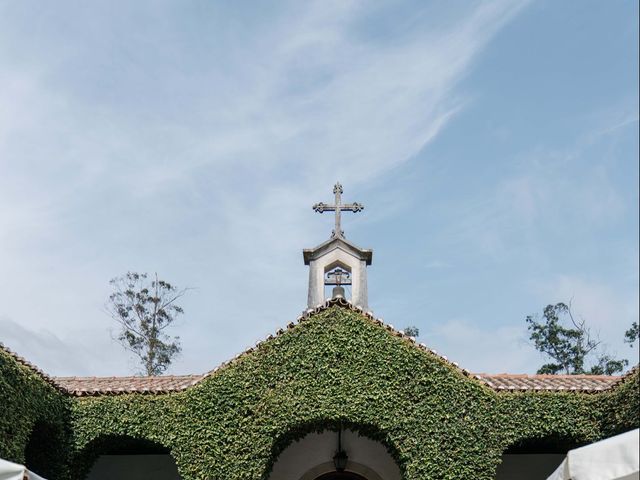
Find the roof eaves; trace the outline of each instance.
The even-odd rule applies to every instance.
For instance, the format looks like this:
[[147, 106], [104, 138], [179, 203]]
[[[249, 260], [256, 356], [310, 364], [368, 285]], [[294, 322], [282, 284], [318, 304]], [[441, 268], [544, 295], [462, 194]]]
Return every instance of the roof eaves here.
[[[134, 387], [105, 387], [88, 388], [84, 387], [67, 388], [57, 380], [86, 379], [93, 378], [97, 380], [97, 377], [64, 377], [52, 378], [23, 358], [18, 356], [0, 343], [0, 347], [21, 364], [26, 366], [39, 375], [48, 383], [59, 391], [75, 396], [119, 395], [132, 393], [155, 395], [183, 391], [200, 383], [203, 379], [213, 375], [222, 369], [234, 363], [244, 356], [249, 354], [265, 342], [278, 337], [298, 324], [334, 306], [345, 308], [359, 313], [369, 320], [383, 327], [392, 334], [402, 338], [416, 347], [436, 357], [457, 370], [464, 375], [497, 392], [520, 392], [524, 391], [549, 392], [559, 392], [566, 391], [588, 393], [594, 393], [611, 390], [627, 379], [638, 370], [638, 365], [606, 387], [592, 385], [585, 388], [581, 388], [574, 386], [527, 385], [523, 384], [506, 386], [490, 379], [499, 377], [515, 379], [522, 378], [530, 378], [541, 379], [549, 378], [558, 379], [558, 375], [546, 375], [486, 374], [474, 374], [463, 368], [423, 343], [418, 343], [415, 338], [407, 335], [402, 330], [396, 330], [393, 325], [384, 323], [383, 318], [376, 318], [371, 311], [366, 311], [343, 298], [333, 298], [305, 311], [293, 322], [249, 348], [229, 360], [222, 363], [203, 375], [171, 376], [171, 379], [184, 379], [189, 376], [191, 381], [186, 381], [176, 385], [166, 384], [153, 388], [148, 386]], [[113, 380], [127, 378], [141, 379], [146, 377], [109, 377]], [[589, 376], [590, 379], [596, 379], [600, 377]], [[603, 376], [609, 380], [612, 377]]]
[[33, 364], [10, 349], [2, 343], [0, 341], [0, 348], [16, 361], [19, 364], [27, 368], [56, 390], [62, 393], [67, 393], [66, 390], [56, 383], [54, 379], [48, 375], [43, 371]]

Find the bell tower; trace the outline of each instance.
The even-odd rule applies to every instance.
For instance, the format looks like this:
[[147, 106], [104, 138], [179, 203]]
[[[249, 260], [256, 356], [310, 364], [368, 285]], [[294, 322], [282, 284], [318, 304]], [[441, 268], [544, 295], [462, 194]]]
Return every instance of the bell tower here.
[[341, 227], [341, 211], [361, 212], [365, 207], [360, 203], [342, 204], [341, 199], [343, 189], [340, 183], [336, 183], [333, 191], [336, 200], [333, 205], [318, 203], [313, 206], [313, 210], [319, 213], [331, 211], [335, 213], [335, 227], [329, 239], [314, 248], [303, 250], [304, 263], [309, 266], [308, 307], [313, 308], [323, 303], [328, 295], [324, 292], [328, 286], [334, 286], [330, 296], [346, 298], [354, 305], [368, 310], [367, 279], [367, 267], [372, 261], [372, 250], [360, 248], [347, 240]]

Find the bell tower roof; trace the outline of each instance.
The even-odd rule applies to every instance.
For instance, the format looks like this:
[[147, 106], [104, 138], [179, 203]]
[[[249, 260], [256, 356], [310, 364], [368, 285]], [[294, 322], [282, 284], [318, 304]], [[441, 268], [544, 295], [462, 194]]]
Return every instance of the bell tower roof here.
[[335, 212], [335, 226], [329, 239], [314, 248], [303, 250], [304, 263], [309, 266], [308, 308], [312, 308], [326, 301], [325, 288], [330, 285], [334, 285], [333, 295], [344, 296], [345, 292], [344, 286], [350, 287], [350, 299], [351, 303], [364, 309], [368, 309], [367, 286], [367, 266], [372, 264], [372, 249], [363, 249], [350, 242], [345, 238], [341, 223], [341, 211], [361, 212], [365, 207], [360, 203], [343, 204], [340, 197], [344, 190], [339, 182], [334, 185], [333, 191], [335, 198], [334, 204], [316, 203], [312, 209], [320, 214], [328, 211]]
[[334, 237], [327, 240], [314, 248], [308, 249], [303, 249], [303, 256], [305, 265], [309, 265], [311, 261], [319, 258], [336, 249], [340, 249], [346, 253], [352, 255], [360, 260], [365, 261], [366, 265], [371, 265], [372, 261], [373, 251], [372, 249], [363, 249], [357, 246], [343, 237]]

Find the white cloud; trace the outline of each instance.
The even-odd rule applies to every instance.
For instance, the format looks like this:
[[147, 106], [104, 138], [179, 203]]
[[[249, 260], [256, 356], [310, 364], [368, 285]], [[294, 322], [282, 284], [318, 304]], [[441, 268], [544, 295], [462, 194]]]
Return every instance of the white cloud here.
[[8, 348], [48, 374], [52, 374], [60, 376], [87, 375], [107, 375], [121, 367], [118, 358], [122, 356], [114, 343], [110, 341], [108, 336], [95, 336], [94, 332], [85, 330], [67, 331], [58, 332], [42, 328], [35, 329], [18, 323], [6, 317], [0, 317], [0, 331], [2, 335], [2, 343]]
[[456, 362], [462, 367], [475, 373], [534, 373], [540, 363], [540, 356], [526, 341], [524, 329], [520, 326], [502, 326], [494, 329], [463, 319], [452, 319], [441, 323], [420, 338], [441, 354], [447, 356], [449, 360]]
[[628, 217], [635, 207], [619, 188], [616, 177], [620, 168], [600, 158], [591, 158], [615, 140], [621, 130], [633, 124], [635, 120], [625, 114], [625, 107], [603, 128], [602, 123], [586, 132], [575, 142], [555, 148], [537, 148], [523, 152], [507, 164], [509, 170], [486, 180], [472, 199], [466, 198], [462, 204], [451, 202], [448, 206], [450, 217], [455, 218], [439, 235], [451, 243], [469, 246], [498, 261], [503, 261], [515, 252], [532, 251], [548, 244], [539, 240], [545, 235], [561, 249], [570, 237], [576, 244], [580, 244], [580, 239], [606, 229]]
[[[1, 105], [10, 105], [0, 113], [0, 205], [11, 205], [1, 210], [0, 263], [5, 271], [0, 286], [7, 299], [1, 312], [27, 328], [36, 339], [42, 331], [92, 332], [81, 338], [96, 358], [90, 366], [113, 365], [114, 348], [92, 348], [105, 336], [108, 323], [100, 310], [108, 279], [127, 270], [158, 270], [180, 283], [198, 286], [201, 293], [188, 299], [185, 354], [175, 368], [203, 371], [294, 317], [303, 305], [306, 277], [300, 264], [299, 249], [329, 231], [303, 206], [324, 199], [337, 176], [351, 192], [415, 156], [465, 106], [465, 95], [455, 88], [492, 37], [527, 3], [495, 1], [447, 11], [446, 20], [424, 14], [390, 42], [376, 42], [357, 32], [357, 22], [369, 5], [345, 2], [304, 4], [253, 31], [221, 31], [220, 46], [207, 52], [185, 34], [177, 43], [170, 10], [164, 21], [145, 25], [145, 35], [158, 40], [169, 34], [166, 49], [150, 46], [141, 33], [107, 16], [82, 43], [77, 37], [83, 27], [38, 40], [48, 48], [20, 59], [0, 49], [0, 59], [11, 73], [0, 78]], [[54, 345], [41, 366], [55, 374], [81, 368], [51, 336]], [[20, 344], [25, 356], [34, 357], [42, 342]], [[0, 335], [19, 338], [14, 324], [0, 324]], [[126, 373], [123, 361], [111, 373]], [[2, 36], [19, 35], [14, 29], [6, 29]]]

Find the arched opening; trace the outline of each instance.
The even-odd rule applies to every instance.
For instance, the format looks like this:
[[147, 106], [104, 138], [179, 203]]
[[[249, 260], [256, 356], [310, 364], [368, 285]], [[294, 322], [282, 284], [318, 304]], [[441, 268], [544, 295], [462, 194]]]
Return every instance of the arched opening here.
[[25, 448], [25, 466], [31, 471], [42, 477], [49, 478], [56, 478], [63, 477], [66, 467], [66, 459], [67, 461], [66, 448], [67, 443], [62, 426], [42, 421], [38, 421], [34, 425]]
[[365, 478], [357, 474], [350, 472], [334, 472], [330, 473], [324, 474], [314, 480], [366, 480]]
[[89, 443], [78, 458], [76, 464], [80, 472], [79, 477], [89, 480], [107, 480], [116, 478], [120, 480], [180, 480], [176, 464], [167, 447], [147, 439], [119, 435], [117, 436], [102, 436]]
[[535, 480], [548, 477], [560, 464], [569, 450], [582, 446], [587, 443], [575, 439], [558, 435], [550, 435], [545, 437], [521, 439], [507, 448], [503, 453], [501, 464], [497, 467], [496, 480]]
[[352, 295], [352, 285], [353, 279], [351, 267], [340, 261], [335, 261], [324, 267], [324, 298], [333, 298], [336, 291], [346, 299], [351, 301]]
[[[266, 477], [270, 480], [401, 480], [401, 471], [388, 448], [382, 441], [383, 434], [374, 428], [360, 428], [352, 426], [342, 428], [334, 425], [316, 425], [312, 428], [300, 429], [289, 433], [283, 437], [291, 439], [287, 445], [283, 445], [281, 438], [276, 444], [276, 456], [269, 475]], [[340, 450], [344, 453], [343, 458], [337, 454]]]

